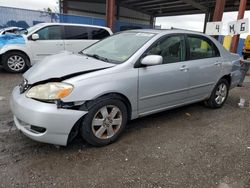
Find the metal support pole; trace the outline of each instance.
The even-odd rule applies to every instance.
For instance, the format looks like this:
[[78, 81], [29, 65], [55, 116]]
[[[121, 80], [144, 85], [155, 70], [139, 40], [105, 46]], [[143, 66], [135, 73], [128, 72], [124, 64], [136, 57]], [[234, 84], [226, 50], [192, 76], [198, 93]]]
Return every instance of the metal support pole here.
[[220, 21], [222, 20], [222, 18], [225, 6], [226, 0], [216, 0], [216, 4], [213, 16], [213, 22]]
[[68, 1], [67, 0], [63, 0], [62, 3], [62, 8], [63, 14], [67, 14], [68, 12]]
[[[225, 6], [226, 0], [216, 0], [216, 5], [214, 10], [213, 15], [212, 21], [214, 22], [221, 21], [222, 19], [223, 14]], [[214, 38], [218, 40], [218, 36], [214, 36]]]
[[153, 30], [155, 23], [155, 17], [152, 15], [150, 15], [150, 26]]
[[115, 0], [106, 0], [106, 19], [107, 27], [111, 28], [112, 31], [114, 29], [115, 15]]
[[116, 4], [116, 20], [120, 20], [120, 5], [119, 0]]
[[204, 34], [206, 32], [206, 28], [207, 22], [209, 22], [211, 14], [210, 12], [206, 12], [205, 15], [204, 23], [203, 32]]
[[[242, 19], [244, 18], [244, 14], [246, 9], [247, 1], [248, 0], [240, 0], [240, 2], [238, 14], [237, 20]], [[240, 35], [234, 35], [232, 39], [231, 52], [236, 53], [237, 51], [239, 39]]]

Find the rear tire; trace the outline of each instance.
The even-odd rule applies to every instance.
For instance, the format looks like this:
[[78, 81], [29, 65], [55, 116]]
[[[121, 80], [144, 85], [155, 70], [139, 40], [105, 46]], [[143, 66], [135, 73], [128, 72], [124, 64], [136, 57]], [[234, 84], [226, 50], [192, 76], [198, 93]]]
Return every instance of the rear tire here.
[[80, 133], [83, 139], [93, 146], [104, 146], [112, 143], [117, 140], [123, 131], [126, 125], [128, 117], [128, 112], [125, 104], [121, 100], [107, 97], [105, 98], [97, 99], [90, 109], [88, 113], [82, 121], [80, 129]]
[[12, 52], [8, 52], [3, 56], [2, 61], [3, 67], [7, 72], [14, 73], [21, 73], [27, 70], [29, 62], [29, 61], [28, 57], [24, 54], [20, 52], [16, 52], [14, 51]]
[[205, 105], [211, 108], [221, 108], [224, 104], [228, 96], [229, 90], [229, 84], [227, 80], [223, 78], [221, 79], [220, 79], [213, 90], [209, 99], [205, 101]]

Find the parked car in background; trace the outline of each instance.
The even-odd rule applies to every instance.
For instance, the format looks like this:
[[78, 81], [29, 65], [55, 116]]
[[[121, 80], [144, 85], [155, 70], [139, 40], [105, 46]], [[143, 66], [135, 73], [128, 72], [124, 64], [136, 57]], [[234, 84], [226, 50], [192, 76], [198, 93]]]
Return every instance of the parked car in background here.
[[29, 69], [24, 75], [23, 83], [14, 88], [11, 99], [11, 108], [14, 115], [14, 121], [17, 127], [27, 136], [37, 141], [59, 145], [65, 145], [79, 133], [89, 143], [96, 146], [102, 146], [112, 143], [120, 136], [124, 129], [127, 121], [158, 112], [200, 101], [205, 101], [206, 105], [212, 108], [218, 108], [222, 107], [228, 96], [229, 89], [235, 88], [241, 79], [240, 58], [237, 54], [231, 54], [215, 39], [206, 35], [189, 31], [179, 30], [133, 30], [119, 33], [105, 39], [83, 50], [81, 54], [62, 53], [48, 57]]
[[245, 40], [244, 43], [243, 53], [241, 54], [243, 54], [243, 58], [245, 59], [250, 58], [250, 35], [248, 35]]
[[25, 29], [18, 27], [8, 27], [6, 28], [0, 29], [0, 35], [8, 34], [11, 33], [15, 34], [20, 33], [18, 32]]
[[0, 53], [1, 63], [6, 71], [14, 73], [24, 72], [26, 69], [44, 58], [45, 57], [65, 50], [76, 53], [96, 42], [101, 39], [103, 39], [111, 35], [112, 31], [108, 28], [99, 26], [88, 25], [78, 24], [54, 23], [41, 23], [29, 28], [21, 35], [6, 35], [0, 36]]

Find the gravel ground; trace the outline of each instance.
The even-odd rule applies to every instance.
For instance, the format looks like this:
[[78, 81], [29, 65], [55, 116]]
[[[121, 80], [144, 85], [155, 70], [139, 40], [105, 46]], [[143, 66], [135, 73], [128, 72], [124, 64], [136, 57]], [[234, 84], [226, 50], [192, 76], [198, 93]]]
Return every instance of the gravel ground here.
[[195, 104], [153, 115], [130, 122], [123, 136], [115, 143], [106, 147], [96, 148], [88, 145], [79, 138], [66, 147], [57, 148], [53, 145], [43, 144], [33, 141], [26, 137], [15, 128], [9, 106], [9, 98], [12, 88], [21, 81], [21, 75], [9, 74], [0, 69], [0, 187], [116, 187], [170, 187], [185, 188], [189, 187], [196, 188], [250, 188], [250, 108], [239, 108], [237, 104], [241, 96], [250, 102], [250, 83], [245, 83], [243, 87], [232, 90], [224, 107], [216, 110], [206, 108], [200, 104]]

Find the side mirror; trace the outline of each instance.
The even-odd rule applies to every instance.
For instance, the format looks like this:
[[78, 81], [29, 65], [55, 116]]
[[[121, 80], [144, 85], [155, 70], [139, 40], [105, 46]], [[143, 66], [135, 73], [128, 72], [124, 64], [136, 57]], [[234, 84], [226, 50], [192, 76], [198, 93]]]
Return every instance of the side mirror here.
[[147, 66], [157, 65], [162, 64], [163, 60], [162, 56], [158, 55], [149, 55], [145, 57], [141, 60], [141, 64]]
[[39, 39], [39, 35], [37, 34], [32, 34], [31, 39], [34, 40], [34, 41]]

